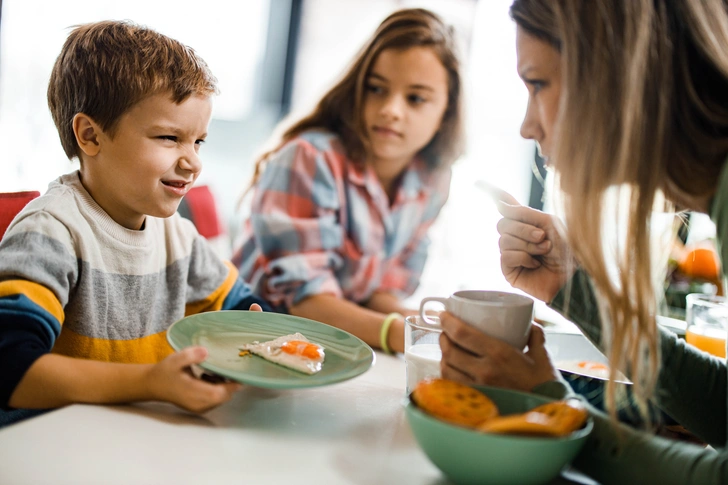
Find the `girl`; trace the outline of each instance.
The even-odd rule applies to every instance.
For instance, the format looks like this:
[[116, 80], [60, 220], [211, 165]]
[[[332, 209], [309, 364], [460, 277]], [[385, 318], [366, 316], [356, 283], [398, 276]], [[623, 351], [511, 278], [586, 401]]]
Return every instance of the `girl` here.
[[[727, 375], [725, 362], [702, 353], [655, 324], [659, 288], [651, 264], [650, 217], [658, 199], [663, 195], [678, 208], [709, 213], [716, 224], [723, 268], [728, 264], [728, 53], [728, 16], [725, 2], [696, 0], [655, 1], [651, 0], [563, 1], [515, 0], [510, 11], [517, 25], [518, 72], [529, 90], [529, 105], [521, 130], [522, 136], [536, 140], [558, 174], [564, 199], [565, 230], [550, 216], [519, 205], [504, 193], [498, 207], [504, 217], [499, 223], [502, 271], [511, 284], [545, 301], [575, 322], [591, 340], [605, 348], [612, 371], [607, 397], [614, 412], [614, 376], [619, 369], [629, 373], [643, 405], [654, 404], [706, 442], [720, 449], [726, 445]], [[602, 483], [728, 483], [728, 454], [622, 427], [594, 410], [595, 430], [575, 465]], [[534, 326], [527, 354], [472, 330], [451, 315], [442, 314], [443, 375], [463, 381], [496, 384], [562, 398], [570, 392], [545, 352], [543, 330]], [[603, 242], [610, 236], [602, 231], [605, 214], [627, 214], [625, 242], [618, 253]], [[607, 205], [614, 189], [622, 193], [619, 202]]]
[[351, 332], [373, 346], [401, 352], [404, 348], [403, 315], [417, 313], [403, 308], [400, 300], [412, 294], [419, 282], [428, 249], [427, 232], [448, 198], [451, 164], [462, 151], [461, 73], [453, 32], [438, 16], [422, 8], [396, 11], [384, 20], [340, 81], [321, 100], [312, 112], [285, 130], [276, 148], [257, 160], [251, 216], [244, 224], [243, 241], [234, 258], [244, 276], [277, 310], [324, 322]]

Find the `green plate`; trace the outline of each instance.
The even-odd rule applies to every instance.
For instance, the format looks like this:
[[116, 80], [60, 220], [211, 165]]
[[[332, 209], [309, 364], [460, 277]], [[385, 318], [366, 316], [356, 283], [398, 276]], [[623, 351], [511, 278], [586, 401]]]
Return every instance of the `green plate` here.
[[[353, 378], [367, 371], [374, 364], [374, 352], [365, 342], [343, 330], [315, 321], [288, 315], [264, 312], [234, 311], [219, 311], [198, 314], [186, 317], [176, 322], [167, 330], [167, 340], [176, 351], [189, 346], [198, 345], [206, 347], [210, 355], [200, 366], [210, 372], [243, 383], [259, 387], [283, 389], [314, 387], [332, 384]], [[311, 375], [304, 374], [265, 360], [255, 355], [240, 357], [238, 347], [254, 341], [264, 341], [299, 332], [312, 342], [324, 346], [325, 358], [321, 372]]]

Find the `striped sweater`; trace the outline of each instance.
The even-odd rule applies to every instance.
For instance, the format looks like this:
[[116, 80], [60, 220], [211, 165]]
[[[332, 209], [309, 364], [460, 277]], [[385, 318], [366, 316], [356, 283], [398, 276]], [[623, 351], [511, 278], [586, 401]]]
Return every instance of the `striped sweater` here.
[[129, 230], [114, 222], [94, 200], [81, 184], [78, 171], [63, 176], [50, 184], [47, 193], [31, 202], [12, 222], [0, 244], [0, 406], [5, 406], [17, 384], [36, 359], [49, 352], [80, 358], [123, 363], [155, 363], [173, 352], [166, 340], [166, 331], [170, 325], [186, 315], [212, 310], [247, 309], [251, 303], [262, 303], [239, 277], [234, 266], [218, 258], [190, 222], [177, 215], [163, 219], [148, 216], [141, 231]]

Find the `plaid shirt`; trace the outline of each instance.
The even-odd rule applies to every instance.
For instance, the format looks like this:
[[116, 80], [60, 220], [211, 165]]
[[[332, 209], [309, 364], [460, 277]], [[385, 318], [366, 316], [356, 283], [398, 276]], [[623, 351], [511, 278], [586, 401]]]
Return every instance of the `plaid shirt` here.
[[401, 298], [411, 295], [418, 285], [427, 255], [429, 243], [427, 232], [448, 198], [451, 169], [431, 170], [419, 159], [414, 159], [403, 175], [392, 204], [372, 169], [349, 160], [337, 136], [311, 130], [290, 141], [271, 157], [254, 191], [251, 214], [243, 226], [243, 243], [233, 259], [245, 279], [250, 282], [256, 292], [282, 312], [311, 295], [330, 294], [359, 303], [366, 302], [375, 291], [389, 292]]

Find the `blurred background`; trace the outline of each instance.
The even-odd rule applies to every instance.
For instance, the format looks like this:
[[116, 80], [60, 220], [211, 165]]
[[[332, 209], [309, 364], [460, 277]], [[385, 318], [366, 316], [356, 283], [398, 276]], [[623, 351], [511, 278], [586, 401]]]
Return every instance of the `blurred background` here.
[[423, 296], [444, 296], [462, 288], [509, 289], [501, 274], [495, 225], [499, 217], [491, 200], [475, 183], [482, 180], [511, 192], [520, 202], [540, 205], [542, 172], [536, 171], [535, 144], [519, 138], [520, 123], [526, 107], [527, 92], [516, 73], [515, 26], [507, 14], [511, 0], [248, 0], [236, 3], [225, 0], [156, 0], [95, 1], [85, 0], [0, 0], [0, 141], [3, 148], [0, 158], [0, 191], [46, 190], [48, 182], [79, 167], [65, 158], [46, 103], [46, 90], [51, 68], [68, 33], [73, 25], [105, 19], [128, 19], [150, 27], [193, 47], [205, 59], [218, 79], [222, 94], [216, 98], [208, 140], [201, 152], [204, 165], [198, 184], [208, 184], [215, 196], [227, 235], [221, 250], [228, 257], [247, 207], [237, 203], [251, 176], [253, 158], [265, 146], [276, 124], [287, 115], [305, 112], [334, 83], [366, 39], [389, 13], [397, 9], [416, 6], [431, 9], [456, 26], [465, 60], [469, 143], [467, 153], [455, 165], [450, 199], [432, 232], [432, 248], [421, 286], [410, 302], [415, 306]]

